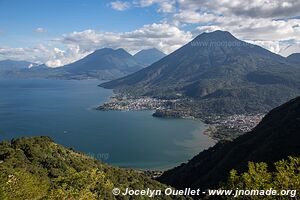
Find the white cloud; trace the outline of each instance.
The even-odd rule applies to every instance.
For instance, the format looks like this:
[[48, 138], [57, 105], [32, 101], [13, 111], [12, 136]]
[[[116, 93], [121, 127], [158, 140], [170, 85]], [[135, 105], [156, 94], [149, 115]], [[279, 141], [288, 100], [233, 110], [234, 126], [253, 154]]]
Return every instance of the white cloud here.
[[281, 49], [287, 47], [283, 45], [286, 41], [293, 40], [296, 42], [300, 41], [300, 20], [298, 16], [300, 16], [300, 0], [212, 0], [133, 0], [132, 3], [142, 7], [147, 7], [156, 4], [159, 8], [158, 12], [172, 12], [171, 19], [169, 17], [169, 23], [182, 27], [187, 24], [194, 24], [198, 25], [196, 30], [192, 30], [194, 35], [205, 31], [222, 30], [230, 31], [240, 39], [247, 40], [260, 45], [276, 53], [283, 53]]
[[134, 7], [141, 7], [141, 8], [150, 6], [154, 5], [158, 5], [158, 12], [169, 13], [175, 11], [176, 5], [176, 0], [134, 0], [130, 3], [126, 1], [120, 1], [118, 0], [111, 3], [110, 4], [110, 5], [113, 9], [121, 11], [125, 10], [133, 6]]
[[46, 60], [45, 64], [50, 67], [57, 67], [65, 65], [71, 63], [80, 59], [86, 56], [91, 53], [93, 52], [91, 51], [83, 51], [85, 52], [80, 51], [80, 50], [79, 46], [74, 44], [75, 45], [67, 45], [67, 46], [66, 50], [62, 50], [56, 47], [50, 50], [51, 51], [50, 55], [52, 55]]
[[21, 60], [25, 60], [33, 62], [37, 62], [42, 58], [48, 57], [48, 49], [47, 49], [42, 45], [37, 45], [37, 46], [30, 48], [14, 48], [4, 47], [0, 47], [0, 59], [6, 59]]
[[267, 40], [263, 41], [256, 40], [254, 41], [245, 41], [256, 45], [258, 45], [273, 52], [278, 54], [278, 52], [279, 54], [282, 47], [280, 43], [281, 42], [275, 41], [265, 41]]
[[155, 24], [145, 25], [138, 29], [128, 32], [115, 33], [111, 32], [98, 32], [94, 30], [87, 30], [80, 32], [75, 32], [68, 34], [64, 35], [63, 37], [58, 39], [59, 42], [70, 45], [70, 44], [74, 45], [75, 44], [79, 45], [81, 51], [85, 52], [88, 51], [92, 51], [96, 49], [105, 47], [116, 48], [124, 48], [130, 52], [133, 53], [142, 49], [147, 48], [155, 47], [167, 53], [169, 53], [175, 50], [182, 45], [188, 42], [192, 39], [192, 33], [183, 31], [178, 28], [178, 27], [165, 23], [158, 24], [154, 23]]
[[190, 10], [183, 11], [183, 10], [175, 14], [174, 15], [174, 19], [176, 22], [191, 23], [202, 23], [213, 22], [219, 17], [217, 16], [209, 13], [203, 12], [205, 13], [200, 13], [196, 11]]
[[139, 3], [141, 6], [142, 7], [150, 6], [154, 4], [157, 4], [159, 8], [158, 9], [159, 12], [170, 13], [168, 12], [173, 12], [175, 10], [176, 2], [175, 0], [140, 0]]
[[46, 33], [47, 31], [47, 30], [41, 27], [38, 28], [37, 29], [36, 27], [35, 32], [40, 33]]
[[8, 59], [17, 60], [24, 60], [32, 62], [41, 64], [44, 63], [50, 67], [56, 67], [64, 65], [79, 59], [92, 52], [88, 52], [82, 53], [78, 51], [78, 47], [70, 45], [67, 49], [66, 51], [58, 48], [57, 47], [53, 48], [51, 46], [47, 46], [40, 44], [34, 47], [20, 48], [14, 48], [4, 47], [0, 48], [0, 60]]
[[128, 32], [115, 33], [111, 32], [103, 32], [92, 30], [91, 29], [79, 32], [75, 32], [68, 34], [63, 35], [61, 38], [56, 39], [56, 43], [57, 42], [67, 45], [69, 50], [68, 52], [64, 52], [64, 55], [68, 55], [68, 59], [61, 57], [55, 60], [54, 64], [51, 60], [51, 64], [56, 65], [59, 63], [57, 60], [64, 60], [64, 63], [72, 62], [94, 51], [94, 50], [106, 47], [113, 48], [123, 48], [131, 53], [135, 53], [140, 50], [154, 47], [159, 49], [166, 53], [169, 53], [177, 49], [191, 40], [193, 36], [190, 32], [180, 30], [178, 27], [165, 23], [158, 24], [154, 23], [155, 24], [145, 25], [138, 29]]
[[281, 49], [286, 47], [281, 45], [288, 40], [300, 41], [300, 19], [296, 17], [300, 15], [300, 0], [212, 0], [132, 0], [131, 4], [140, 7], [146, 7], [158, 4], [159, 12], [167, 12], [171, 13], [165, 21], [178, 27], [182, 27], [187, 24], [194, 24], [198, 25], [196, 30], [192, 30], [195, 37], [195, 35], [205, 31], [222, 30], [230, 31], [240, 39], [251, 41], [254, 43], [261, 45], [276, 53], [281, 52]]
[[[278, 53], [285, 56], [289, 53], [282, 51], [287, 45], [287, 41], [292, 41], [290, 45], [294, 44], [300, 41], [300, 29], [296, 25], [300, 23], [299, 19], [280, 20], [260, 19], [256, 19], [241, 17], [232, 18], [226, 17], [216, 17], [214, 25], [197, 26], [198, 33], [207, 31], [222, 30], [228, 31], [232, 33], [240, 39], [259, 45], [275, 53]], [[300, 52], [300, 48], [294, 48], [293, 52]]]
[[[87, 55], [97, 49], [106, 47], [115, 48], [124, 48], [132, 54], [142, 49], [155, 47], [167, 53], [170, 53], [188, 42], [198, 34], [206, 31], [225, 30], [232, 33], [240, 39], [262, 46], [276, 53], [279, 53], [285, 56], [291, 53], [300, 52], [300, 20], [298, 16], [300, 15], [300, 0], [294, 0], [200, 0], [123, 0], [117, 0], [109, 4], [114, 10], [125, 10], [131, 7], [137, 7], [142, 8], [154, 5], [158, 7], [157, 12], [168, 13], [163, 15], [165, 17], [162, 22], [145, 25], [135, 30], [124, 32], [106, 32], [89, 29], [65, 34], [57, 38], [50, 41], [50, 44], [44, 45], [40, 45], [30, 48], [8, 48], [4, 47], [0, 48], [0, 58], [9, 58], [43, 62], [50, 66], [54, 67], [64, 65], [77, 60]], [[35, 32], [46, 32], [47, 30], [43, 28], [37, 28]], [[193, 24], [189, 27], [196, 27], [189, 31], [180, 28], [188, 29], [188, 24]]]
[[288, 44], [282, 45], [284, 46], [280, 49], [279, 53], [284, 56], [288, 56], [294, 53], [300, 53], [300, 43], [299, 41], [295, 41], [297, 42], [293, 42], [292, 44]]
[[[167, 53], [170, 53], [188, 42], [192, 39], [192, 34], [187, 31], [183, 31], [176, 27], [166, 23], [157, 24], [153, 24], [145, 25], [142, 27], [133, 31], [117, 33], [109, 32], [103, 32], [89, 29], [79, 32], [74, 32], [62, 35], [60, 38], [53, 39], [51, 45], [44, 45], [40, 44], [35, 47], [27, 48], [6, 48], [4, 47], [0, 48], [0, 59], [27, 60], [33, 62], [45, 63], [51, 67], [56, 67], [68, 64], [80, 59], [98, 49], [106, 47], [113, 48], [123, 48], [132, 53], [134, 53], [143, 49], [151, 48], [155, 47]], [[58, 48], [58, 46], [62, 46], [62, 48]]]
[[212, 11], [219, 14], [226, 15], [245, 16], [253, 18], [281, 18], [299, 16], [300, 14], [300, 0], [287, 0], [283, 1], [281, 0], [200, 0], [202, 1], [196, 0], [178, 0], [180, 7], [184, 10], [207, 11]]
[[[193, 33], [198, 34], [206, 31], [223, 30], [229, 31], [239, 38], [262, 46], [276, 53], [286, 55], [282, 49], [286, 47], [286, 41], [293, 41], [294, 44], [300, 41], [300, 20], [298, 16], [300, 15], [300, 1], [296, 0], [242, 0], [204, 0], [200, 1], [196, 0], [178, 0], [179, 7], [178, 12], [173, 15], [172, 19], [174, 24], [178, 25], [183, 24], [193, 24], [198, 25], [196, 29]], [[289, 44], [293, 46], [293, 52], [300, 50], [292, 44]]]
[[131, 6], [130, 5], [128, 2], [118, 1], [113, 1], [115, 2], [111, 2], [110, 5], [113, 9], [120, 11], [122, 11], [127, 9]]

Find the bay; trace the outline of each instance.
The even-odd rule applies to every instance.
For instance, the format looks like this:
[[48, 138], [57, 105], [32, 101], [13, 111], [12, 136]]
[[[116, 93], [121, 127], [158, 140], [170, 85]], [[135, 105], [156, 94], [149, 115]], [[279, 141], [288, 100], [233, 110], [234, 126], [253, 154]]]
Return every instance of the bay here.
[[101, 82], [98, 80], [61, 80], [39, 79], [0, 79], [0, 140], [7, 140], [24, 136], [33, 136], [44, 135], [49, 136], [56, 142], [63, 145], [88, 154], [107, 163], [117, 166], [144, 169], [168, 169], [186, 161], [203, 150], [215, 144], [215, 141], [202, 133], [207, 127], [201, 121], [185, 119], [167, 119], [155, 118], [151, 116], [152, 111], [100, 111], [93, 109], [107, 100], [113, 93], [112, 91], [98, 87]]

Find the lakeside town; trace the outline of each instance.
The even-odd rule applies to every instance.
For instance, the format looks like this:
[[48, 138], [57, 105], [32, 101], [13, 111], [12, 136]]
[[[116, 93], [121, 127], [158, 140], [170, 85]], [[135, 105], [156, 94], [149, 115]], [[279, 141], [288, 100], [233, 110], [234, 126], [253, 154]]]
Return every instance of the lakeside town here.
[[243, 114], [227, 116], [214, 116], [212, 120], [211, 118], [209, 122], [209, 127], [204, 133], [216, 140], [222, 140], [231, 141], [239, 136], [251, 131], [254, 127], [260, 123], [262, 119], [265, 115], [260, 113], [258, 114]]
[[128, 97], [125, 95], [118, 95], [110, 98], [109, 102], [107, 102], [97, 108], [98, 109], [104, 111], [112, 110], [125, 111], [136, 110], [134, 111], [143, 110], [152, 110], [163, 109], [169, 107], [171, 107], [169, 106], [177, 100], [164, 100], [148, 97], [144, 97], [136, 98]]
[[168, 100], [160, 99], [149, 97], [140, 97], [136, 98], [122, 94], [118, 94], [110, 98], [110, 100], [97, 108], [98, 110], [107, 111], [111, 110], [124, 111], [132, 111], [151, 110], [155, 111], [153, 114], [154, 117], [171, 118], [180, 118], [199, 119], [209, 125], [209, 127], [204, 133], [216, 140], [225, 140], [230, 141], [243, 134], [250, 131], [261, 121], [265, 114], [260, 113], [256, 114], [239, 114], [227, 116], [222, 116], [214, 114], [200, 118], [195, 116], [194, 112], [181, 106], [182, 100], [178, 99], [174, 99]]

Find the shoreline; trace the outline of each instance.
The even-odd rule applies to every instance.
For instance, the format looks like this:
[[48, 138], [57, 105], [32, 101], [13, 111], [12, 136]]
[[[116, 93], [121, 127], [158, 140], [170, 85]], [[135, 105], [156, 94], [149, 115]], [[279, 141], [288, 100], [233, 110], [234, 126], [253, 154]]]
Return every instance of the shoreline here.
[[211, 114], [204, 117], [199, 117], [199, 115], [192, 112], [192, 109], [186, 108], [183, 104], [184, 99], [161, 99], [150, 97], [145, 96], [139, 97], [134, 97], [127, 94], [118, 93], [114, 93], [109, 99], [109, 100], [96, 108], [96, 110], [105, 111], [143, 111], [148, 110], [153, 112], [152, 116], [162, 118], [173, 118], [184, 119], [199, 120], [204, 123], [209, 127], [202, 133], [208, 136], [217, 141], [225, 140], [230, 141], [252, 130], [261, 120], [265, 114], [261, 113], [252, 114], [250, 113], [245, 114], [223, 115]]

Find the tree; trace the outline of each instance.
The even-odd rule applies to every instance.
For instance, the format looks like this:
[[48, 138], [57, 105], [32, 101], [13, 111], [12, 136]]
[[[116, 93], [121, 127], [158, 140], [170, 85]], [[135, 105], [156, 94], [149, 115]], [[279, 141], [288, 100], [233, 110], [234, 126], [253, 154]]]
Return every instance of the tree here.
[[[288, 160], [283, 160], [279, 161], [274, 164], [275, 170], [269, 172], [267, 164], [262, 162], [258, 163], [249, 162], [248, 167], [248, 171], [240, 174], [235, 170], [231, 170], [227, 184], [222, 188], [226, 189], [237, 190], [266, 191], [271, 189], [277, 191], [276, 198], [277, 199], [289, 199], [297, 194], [295, 192], [300, 190], [300, 158], [293, 157], [289, 157]], [[275, 199], [274, 195], [266, 196], [268, 195], [257, 195], [247, 196], [249, 195], [241, 196], [236, 197], [236, 199]], [[282, 195], [277, 195], [277, 194], [283, 191]], [[230, 199], [233, 197], [223, 197]]]

